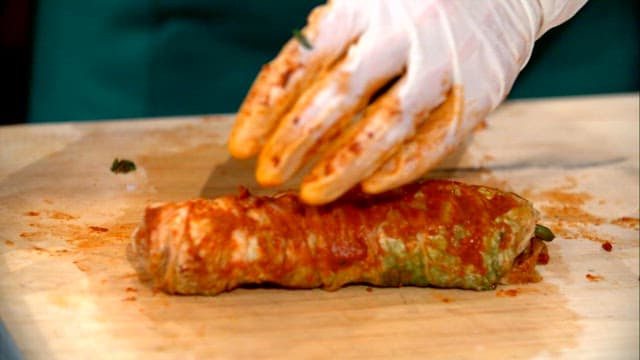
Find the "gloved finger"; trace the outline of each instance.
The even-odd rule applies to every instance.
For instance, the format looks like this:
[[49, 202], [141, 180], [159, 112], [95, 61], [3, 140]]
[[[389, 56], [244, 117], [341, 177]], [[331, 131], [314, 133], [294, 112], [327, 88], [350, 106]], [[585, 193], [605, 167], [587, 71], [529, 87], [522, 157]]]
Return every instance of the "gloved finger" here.
[[[440, 128], [443, 123], [454, 123], [458, 119], [443, 115], [444, 107], [440, 106], [433, 116], [429, 116], [431, 109], [444, 100], [443, 96], [433, 96], [418, 110], [402, 109], [399, 93], [405, 84], [405, 78], [399, 82], [367, 109], [361, 121], [350, 129], [324, 157], [320, 159], [301, 183], [301, 197], [306, 203], [319, 204], [332, 201], [373, 173], [398, 151], [403, 152], [406, 145], [402, 145], [416, 134], [416, 128], [421, 125], [420, 130], [430, 127]], [[444, 81], [432, 87], [444, 93], [449, 87], [450, 82]], [[443, 146], [434, 140], [433, 147]], [[427, 118], [431, 125], [423, 124]]]
[[269, 134], [273, 131], [279, 120], [298, 98], [307, 84], [333, 64], [344, 52], [347, 47], [364, 29], [363, 21], [356, 16], [355, 2], [329, 2], [331, 3], [316, 8], [310, 14], [307, 25], [301, 32], [309, 44], [295, 38], [289, 40], [276, 58], [262, 68], [238, 112], [228, 145], [230, 153], [236, 158], [249, 158], [255, 156], [261, 149]]
[[362, 174], [373, 167], [379, 166], [385, 153], [393, 150], [393, 140], [385, 130], [393, 126], [393, 124], [401, 121], [400, 108], [396, 97], [397, 91], [397, 84], [386, 93], [380, 96], [365, 112], [361, 121], [347, 129], [323, 155], [304, 178], [300, 186], [300, 195], [303, 201], [310, 204], [320, 204], [329, 202], [338, 197], [362, 179]]
[[[415, 137], [405, 142], [396, 154], [392, 157], [372, 175], [361, 183], [361, 188], [368, 193], [379, 193], [415, 180], [434, 167], [458, 146], [487, 114], [499, 104], [508, 92], [519, 69], [525, 61], [530, 50], [527, 45], [532, 41], [518, 41], [519, 38], [532, 40], [533, 34], [527, 26], [516, 21], [523, 17], [513, 15], [519, 8], [512, 3], [502, 2], [493, 8], [481, 11], [488, 3], [472, 2], [463, 6], [459, 3], [448, 3], [450, 15], [458, 20], [457, 26], [450, 26], [448, 30], [453, 44], [451, 60], [454, 64], [453, 79], [454, 85], [445, 103], [438, 107], [418, 129]], [[497, 31], [488, 31], [479, 24], [489, 24], [505, 30]], [[486, 19], [478, 24], [477, 18]], [[477, 9], [469, 9], [475, 5]]]
[[408, 140], [399, 148], [397, 152], [370, 176], [361, 182], [361, 187], [364, 192], [375, 194], [383, 192], [411, 182], [417, 179], [434, 167], [450, 153], [462, 140], [466, 134], [459, 129], [463, 112], [463, 105], [464, 101], [461, 87], [454, 86], [444, 103], [431, 113], [426, 121], [417, 129], [416, 136]]
[[[378, 98], [365, 112], [363, 119], [338, 140], [337, 144], [321, 158], [301, 184], [301, 198], [308, 203], [318, 204], [328, 202], [333, 200], [370, 175], [388, 159], [405, 140], [413, 136], [417, 127], [425, 120], [430, 112], [442, 102], [452, 83], [452, 64], [450, 58], [452, 47], [446, 35], [424, 29], [413, 28], [407, 31], [412, 45], [408, 54], [408, 61], [406, 73], [390, 90]], [[431, 24], [436, 28], [444, 26], [444, 15], [435, 8], [426, 8], [422, 14], [414, 14], [421, 21]], [[425, 54], [438, 54], [439, 56], [426, 59]]]
[[337, 136], [343, 132], [353, 116], [366, 106], [373, 94], [390, 80], [398, 76], [405, 65], [408, 46], [408, 40], [400, 31], [393, 33], [381, 28], [370, 28], [349, 50], [344, 60], [336, 65], [331, 71], [310, 86], [285, 116], [265, 145], [259, 156], [256, 175], [259, 183], [266, 185], [278, 185], [284, 182], [303, 166], [310, 156], [327, 138], [327, 134], [332, 133]]

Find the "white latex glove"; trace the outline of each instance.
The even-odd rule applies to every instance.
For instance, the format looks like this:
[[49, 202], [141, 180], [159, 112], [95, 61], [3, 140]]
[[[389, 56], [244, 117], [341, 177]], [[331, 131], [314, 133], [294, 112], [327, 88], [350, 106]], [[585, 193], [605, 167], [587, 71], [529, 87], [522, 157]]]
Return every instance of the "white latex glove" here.
[[259, 154], [256, 176], [261, 185], [280, 185], [314, 159], [318, 159], [301, 184], [300, 194], [303, 201], [316, 205], [332, 201], [357, 184], [367, 193], [377, 193], [411, 182], [433, 167], [458, 145], [505, 98], [517, 76], [528, 60], [535, 40], [550, 28], [563, 22], [575, 14], [587, 0], [334, 0], [312, 11], [303, 33], [311, 48], [295, 37], [286, 44], [279, 55], [262, 69], [239, 111], [229, 144], [230, 153], [237, 158], [248, 158]]

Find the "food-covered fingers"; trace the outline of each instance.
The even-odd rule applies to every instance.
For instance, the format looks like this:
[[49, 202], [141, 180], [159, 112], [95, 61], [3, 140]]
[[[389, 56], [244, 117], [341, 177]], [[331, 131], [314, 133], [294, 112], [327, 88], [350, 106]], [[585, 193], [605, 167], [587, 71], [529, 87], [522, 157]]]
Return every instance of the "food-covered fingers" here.
[[[407, 84], [407, 79], [403, 78], [386, 93], [376, 100], [365, 112], [362, 119], [337, 140], [336, 145], [323, 156], [304, 179], [301, 185], [301, 197], [306, 203], [319, 204], [334, 200], [355, 185], [371, 176], [375, 172], [390, 158], [398, 158], [398, 153], [403, 154], [420, 144], [416, 151], [424, 151], [427, 146], [434, 151], [416, 155], [431, 157], [446, 153], [445, 148], [450, 148], [458, 142], [457, 132], [460, 116], [454, 116], [461, 101], [458, 90], [451, 90], [447, 101], [432, 114], [432, 110], [446, 98], [442, 94], [422, 92], [422, 101], [414, 103], [408, 98], [401, 95]], [[434, 82], [432, 87], [442, 93], [446, 93], [450, 83], [446, 81]], [[443, 67], [434, 78], [440, 78], [448, 73], [447, 68]], [[411, 164], [394, 161], [400, 169]], [[420, 169], [416, 168], [412, 173], [411, 181], [423, 174], [412, 175]], [[412, 96], [420, 97], [418, 93], [412, 93]], [[410, 102], [415, 106], [407, 106]]]
[[[425, 28], [415, 27], [407, 30], [405, 34], [411, 45], [402, 56], [406, 62], [405, 71], [400, 79], [366, 109], [361, 120], [350, 129], [347, 133], [337, 140], [336, 145], [321, 158], [301, 184], [301, 196], [304, 201], [315, 204], [325, 203], [333, 200], [370, 175], [398, 150], [401, 144], [414, 136], [417, 128], [427, 119], [431, 111], [442, 102], [452, 83], [452, 69], [451, 55], [454, 51], [448, 38], [446, 32], [435, 32]], [[429, 23], [438, 28], [448, 26], [444, 13], [436, 7], [426, 7], [420, 12], [412, 14], [418, 19]], [[439, 54], [438, 58], [428, 59], [424, 58], [430, 53]]]
[[266, 185], [279, 185], [291, 177], [309, 158], [312, 153], [333, 137], [339, 137], [355, 115], [367, 105], [371, 97], [375, 92], [401, 73], [406, 63], [406, 53], [409, 46], [408, 40], [402, 31], [394, 31], [388, 28], [380, 28], [376, 30], [370, 29], [349, 50], [345, 58], [324, 74], [317, 77], [314, 81], [282, 118], [275, 131], [268, 140], [259, 156], [256, 176], [259, 183]]
[[326, 5], [318, 7], [310, 14], [307, 26], [287, 43], [276, 58], [262, 68], [238, 112], [228, 145], [231, 154], [238, 158], [249, 158], [258, 154], [270, 134], [275, 128], [282, 116], [292, 105], [311, 81], [334, 63], [344, 52], [346, 48], [363, 30], [363, 19], [357, 15], [357, 2], [333, 1]]
[[417, 130], [415, 137], [406, 140], [393, 155], [369, 177], [360, 183], [364, 192], [371, 193], [380, 193], [415, 180], [433, 168], [462, 143], [477, 126], [506, 96], [519, 71], [528, 57], [532, 47], [535, 34], [533, 25], [517, 22], [527, 11], [511, 2], [502, 2], [489, 7], [486, 3], [476, 2], [463, 6], [459, 3], [453, 1], [446, 6], [449, 20], [455, 19], [455, 23], [448, 22], [443, 25], [449, 38], [453, 85], [447, 96], [447, 100], [429, 115]]
[[509, 91], [518, 73], [527, 61], [533, 45], [537, 29], [535, 19], [529, 17], [532, 4], [505, 1], [497, 3], [474, 2], [465, 5], [458, 2], [447, 3], [446, 8], [450, 26], [443, 26], [450, 39], [453, 86], [445, 103], [435, 110], [418, 129], [415, 137], [405, 141], [396, 153], [372, 175], [361, 183], [363, 190], [369, 193], [378, 193], [414, 181], [433, 168], [465, 140], [485, 117], [500, 104]]
[[243, 158], [259, 154], [256, 178], [261, 185], [278, 185], [284, 183], [305, 165], [318, 161], [301, 185], [301, 196], [307, 203], [320, 204], [332, 201], [358, 183], [368, 192], [380, 192], [414, 180], [430, 169], [465, 140], [473, 128], [504, 100], [520, 71], [527, 62], [535, 41], [547, 28], [565, 20], [585, 3], [581, 0], [570, 6], [568, 1], [554, 0], [534, 1], [514, 0], [494, 1], [450, 0], [335, 0], [315, 11], [303, 33], [308, 41], [290, 40], [279, 56], [262, 71], [240, 111], [230, 142], [231, 155]]
[[416, 135], [404, 142], [392, 156], [370, 176], [361, 182], [362, 191], [369, 193], [380, 193], [411, 182], [417, 179], [447, 156], [463, 138], [465, 134], [458, 128], [463, 112], [463, 89], [459, 86], [455, 86], [451, 90], [444, 103], [434, 110], [416, 131]]

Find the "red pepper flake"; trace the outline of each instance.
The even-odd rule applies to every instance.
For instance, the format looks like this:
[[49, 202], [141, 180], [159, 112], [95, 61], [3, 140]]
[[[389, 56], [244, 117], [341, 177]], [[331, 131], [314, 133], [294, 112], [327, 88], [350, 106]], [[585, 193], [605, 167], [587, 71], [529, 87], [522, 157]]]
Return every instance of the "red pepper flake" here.
[[602, 247], [605, 251], [610, 252], [612, 251], [612, 244], [610, 242], [606, 241], [607, 242], [602, 243]]
[[631, 229], [636, 229], [640, 228], [640, 219], [631, 217], [621, 217], [611, 221], [612, 224], [623, 227]]
[[596, 275], [588, 273], [585, 276], [586, 279], [593, 282], [597, 282], [602, 280], [604, 279], [603, 277], [599, 275]]
[[63, 212], [57, 211], [47, 211], [47, 216], [52, 219], [59, 220], [73, 220], [77, 219], [77, 217]]
[[107, 232], [110, 230], [107, 228], [96, 226], [89, 226], [89, 227], [92, 231], [99, 232]]
[[39, 212], [35, 211], [29, 211], [23, 214], [26, 216], [39, 216]]
[[545, 265], [549, 263], [549, 257], [548, 252], [542, 252], [538, 255], [537, 262], [538, 264]]
[[238, 191], [238, 199], [245, 199], [250, 197], [251, 195], [250, 191], [245, 187], [243, 186], [239, 186]]
[[499, 297], [516, 297], [519, 293], [518, 289], [501, 289], [497, 291], [496, 292], [496, 296]]
[[137, 292], [137, 289], [132, 287], [128, 287], [124, 290], [127, 292]]
[[79, 270], [83, 272], [87, 272], [90, 271], [90, 268], [86, 265], [82, 263], [78, 260], [71, 261]]
[[374, 290], [370, 287], [367, 287], [366, 290], [367, 292], [371, 292]]

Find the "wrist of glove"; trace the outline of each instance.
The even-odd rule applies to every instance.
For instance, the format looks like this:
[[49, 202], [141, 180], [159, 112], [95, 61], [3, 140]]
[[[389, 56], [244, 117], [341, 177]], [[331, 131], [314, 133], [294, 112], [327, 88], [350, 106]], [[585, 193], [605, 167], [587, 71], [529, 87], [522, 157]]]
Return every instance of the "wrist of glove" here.
[[364, 192], [379, 193], [415, 180], [433, 167], [458, 145], [507, 95], [516, 77], [529, 58], [535, 40], [547, 30], [573, 15], [585, 1], [519, 0], [487, 1], [461, 0], [334, 0], [313, 11], [303, 32], [306, 41], [291, 39], [272, 62], [264, 66], [239, 111], [229, 142], [230, 154], [239, 158], [258, 156], [256, 178], [261, 185], [281, 185], [309, 163], [315, 162], [300, 184], [300, 197], [307, 203], [320, 204], [332, 201], [359, 183]]

